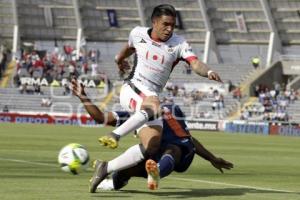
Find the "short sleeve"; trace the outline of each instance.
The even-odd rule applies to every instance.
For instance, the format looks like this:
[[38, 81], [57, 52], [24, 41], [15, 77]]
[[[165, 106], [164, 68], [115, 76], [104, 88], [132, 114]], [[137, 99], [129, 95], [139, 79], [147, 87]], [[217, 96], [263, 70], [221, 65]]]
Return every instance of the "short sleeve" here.
[[183, 59], [189, 63], [193, 60], [197, 59], [197, 57], [195, 53], [193, 51], [191, 46], [185, 41], [183, 41], [180, 46], [180, 58]]
[[136, 31], [134, 30], [137, 28], [135, 28], [133, 29], [132, 29], [129, 35], [128, 43], [129, 47], [134, 47], [134, 43], [135, 33]]

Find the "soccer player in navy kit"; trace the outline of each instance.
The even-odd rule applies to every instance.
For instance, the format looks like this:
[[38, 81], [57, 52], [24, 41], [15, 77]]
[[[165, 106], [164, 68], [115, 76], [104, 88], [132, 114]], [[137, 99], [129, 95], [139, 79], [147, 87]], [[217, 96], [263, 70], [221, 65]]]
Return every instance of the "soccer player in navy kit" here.
[[[209, 161], [215, 167], [223, 173], [222, 168], [227, 169], [232, 169], [233, 164], [221, 158], [217, 158], [210, 152], [196, 139], [191, 136], [187, 127], [184, 121], [185, 116], [179, 107], [172, 103], [167, 104], [162, 104], [163, 115], [163, 131], [160, 149], [159, 153], [158, 153], [150, 159], [130, 168], [114, 172], [111, 180], [106, 180], [101, 183], [98, 188], [107, 190], [110, 189], [118, 190], [126, 185], [131, 177], [135, 176], [148, 178], [148, 188], [153, 190], [158, 188], [158, 180], [151, 180], [151, 177], [156, 177], [155, 175], [149, 176], [151, 172], [151, 167], [157, 167], [159, 174], [158, 173], [159, 178], [163, 178], [169, 175], [173, 171], [179, 172], [181, 173], [186, 171], [189, 167], [193, 160], [195, 153], [201, 157]], [[117, 112], [118, 118], [122, 119], [119, 123], [121, 124], [129, 117], [129, 113], [123, 112]]]

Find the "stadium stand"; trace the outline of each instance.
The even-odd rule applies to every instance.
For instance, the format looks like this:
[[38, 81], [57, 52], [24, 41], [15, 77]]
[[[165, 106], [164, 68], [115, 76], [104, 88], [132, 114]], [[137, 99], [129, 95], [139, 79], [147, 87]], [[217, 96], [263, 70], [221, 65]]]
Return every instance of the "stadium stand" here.
[[13, 18], [12, 4], [11, 3], [9, 0], [1, 0], [0, 3], [0, 36], [1, 38], [10, 39], [12, 38], [14, 25]]
[[17, 1], [18, 4], [17, 9], [20, 28], [20, 35], [25, 38], [34, 40], [45, 39], [51, 40], [58, 39], [76, 39], [77, 27], [75, 17], [74, 8], [71, 0], [51, 1], [52, 0], [40, 1], [36, 1], [27, 0], [23, 1]]
[[[265, 67], [270, 67], [270, 63], [281, 59], [281, 53], [289, 56], [297, 55], [300, 49], [299, 44], [299, 10], [300, 2], [293, 0], [284, 1], [276, 0], [185, 0], [167, 0], [162, 3], [169, 3], [174, 5], [178, 11], [179, 18], [177, 20], [176, 32], [185, 36], [200, 59], [205, 59], [208, 51], [209, 64], [212, 68], [220, 73], [225, 84], [220, 88], [215, 88], [214, 83], [191, 73], [189, 67], [184, 63], [180, 63], [174, 70], [171, 76], [169, 84], [186, 90], [183, 96], [174, 95], [167, 89], [163, 92], [163, 96], [170, 98], [177, 103], [182, 104], [186, 101], [192, 100], [193, 104], [183, 106], [187, 115], [193, 117], [223, 119], [230, 116], [240, 108], [240, 103], [248, 102], [248, 94], [244, 93], [244, 87], [250, 87], [248, 83], [260, 75]], [[149, 16], [154, 6], [160, 4], [162, 1], [130, 0], [94, 0], [90, 1], [78, 0], [18, 0], [12, 1], [0, 0], [0, 38], [11, 43], [14, 39], [14, 26], [18, 26], [19, 43], [22, 50], [17, 52], [17, 64], [16, 73], [19, 77], [26, 77], [43, 78], [47, 77], [47, 70], [40, 71], [33, 67], [39, 64], [32, 64], [31, 68], [22, 67], [29, 57], [34, 57], [34, 51], [40, 55], [47, 55], [47, 59], [39, 58], [44, 63], [41, 65], [58, 65], [48, 81], [50, 85], [52, 79], [59, 81], [70, 78], [74, 69], [78, 74], [90, 78], [96, 72], [92, 69], [97, 65], [97, 72], [108, 79], [116, 85], [122, 80], [112, 59], [127, 40], [130, 30], [136, 26], [150, 26], [151, 22]], [[55, 111], [63, 112], [71, 109], [67, 106], [63, 108], [64, 103], [71, 102], [71, 107], [74, 112], [78, 107], [78, 101], [68, 98], [51, 97], [52, 106], [48, 107], [36, 106], [41, 104], [42, 99], [46, 99], [52, 94], [48, 92], [51, 88], [41, 87], [43, 94], [20, 94], [18, 83], [14, 85], [10, 81], [10, 89], [1, 89], [1, 106], [7, 105], [13, 110], [26, 110], [43, 111], [49, 111], [53, 105], [62, 104], [55, 107]], [[293, 107], [299, 105], [297, 100], [286, 108], [291, 119], [298, 120], [297, 113]], [[221, 109], [215, 109], [215, 96], [213, 95], [215, 90], [222, 95], [224, 106], [216, 106]], [[256, 70], [252, 65], [252, 58], [260, 58], [260, 67]], [[116, 94], [112, 102], [108, 103], [108, 109], [118, 106]], [[232, 93], [235, 88], [241, 90], [241, 97], [235, 99]], [[281, 45], [272, 48], [271, 44], [273, 32], [277, 37], [272, 41]], [[60, 94], [66, 90], [61, 84], [61, 88], [55, 87], [54, 91]], [[31, 51], [28, 51], [28, 46], [23, 45], [32, 42]], [[98, 104], [105, 98], [102, 93], [101, 98], [96, 100]], [[59, 62], [55, 63], [52, 59], [54, 53]], [[220, 59], [213, 56], [211, 52], [220, 55]], [[93, 94], [98, 94], [96, 89], [90, 89]], [[204, 91], [197, 91], [197, 87], [207, 89]], [[212, 39], [207, 40], [209, 33], [213, 35]], [[186, 85], [194, 85], [194, 91]], [[22, 99], [24, 103], [18, 102], [17, 98]], [[12, 19], [17, 14], [17, 20]], [[201, 98], [195, 98], [200, 94]], [[203, 113], [209, 113], [206, 117]], [[78, 47], [82, 49], [77, 51]]]
[[[42, 87], [41, 89], [42, 93], [36, 93], [32, 90], [26, 93], [20, 94], [20, 90], [17, 88], [0, 88], [1, 97], [0, 100], [0, 108], [3, 109], [6, 105], [10, 112], [23, 112], [52, 113], [63, 113], [67, 114], [78, 113], [85, 113], [85, 111], [78, 99], [73, 97], [71, 94], [64, 94], [65, 92], [64, 88]], [[92, 98], [92, 99], [98, 106], [103, 99], [104, 99], [105, 95], [101, 92], [96, 89], [88, 89], [87, 92]], [[49, 99], [51, 103], [47, 105], [42, 105], [45, 100], [44, 99], [48, 100]]]

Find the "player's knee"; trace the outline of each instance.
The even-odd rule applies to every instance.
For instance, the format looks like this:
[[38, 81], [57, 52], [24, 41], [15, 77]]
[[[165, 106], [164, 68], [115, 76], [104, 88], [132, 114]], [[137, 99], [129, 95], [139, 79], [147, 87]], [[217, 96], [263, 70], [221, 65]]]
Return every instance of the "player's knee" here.
[[141, 107], [141, 109], [145, 111], [147, 113], [149, 121], [151, 121], [158, 118], [160, 114], [160, 108], [159, 108], [160, 106], [159, 101], [155, 98], [151, 99], [153, 100], [146, 100]]
[[148, 117], [148, 121], [151, 121], [157, 119], [159, 117], [158, 112], [159, 111], [152, 109], [154, 108], [148, 107], [144, 107], [144, 109], [143, 110], [147, 113]]
[[146, 151], [149, 156], [153, 156], [158, 153], [160, 146], [159, 144], [151, 144], [153, 145], [149, 146], [146, 147]]
[[167, 149], [165, 150], [164, 154], [168, 154], [172, 156], [173, 157], [176, 164], [179, 163], [182, 153], [180, 148], [178, 146], [174, 145], [168, 145]]
[[159, 144], [153, 144], [146, 146], [145, 146], [142, 144], [140, 144], [140, 148], [143, 155], [145, 159], [149, 159], [148, 158], [153, 156], [157, 153], [158, 153], [160, 146]]

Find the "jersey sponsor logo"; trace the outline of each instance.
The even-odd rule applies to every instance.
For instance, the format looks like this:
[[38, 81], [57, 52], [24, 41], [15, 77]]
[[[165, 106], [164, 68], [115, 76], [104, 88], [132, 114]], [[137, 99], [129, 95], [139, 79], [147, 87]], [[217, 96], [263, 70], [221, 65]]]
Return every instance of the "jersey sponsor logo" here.
[[164, 64], [164, 55], [162, 55], [152, 54], [151, 52], [147, 51], [146, 54], [146, 60], [147, 60], [151, 58], [152, 58], [153, 62], [154, 61], [160, 62], [160, 64]]
[[154, 71], [159, 73], [163, 73], [163, 70], [162, 70], [158, 68], [146, 65], [146, 66], [149, 70]]

